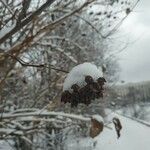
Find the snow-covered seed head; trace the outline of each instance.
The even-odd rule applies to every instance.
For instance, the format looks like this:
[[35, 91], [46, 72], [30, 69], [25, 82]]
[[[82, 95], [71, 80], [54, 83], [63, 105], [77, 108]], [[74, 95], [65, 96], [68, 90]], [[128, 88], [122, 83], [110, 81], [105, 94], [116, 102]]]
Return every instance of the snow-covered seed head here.
[[88, 76], [90, 75], [86, 76], [85, 77], [85, 82], [88, 84], [90, 84], [94, 82], [93, 78], [91, 77], [93, 76]]
[[64, 82], [63, 87], [63, 91], [68, 90], [71, 92], [72, 91], [71, 86], [74, 84], [78, 84], [76, 85], [80, 86], [80, 88], [84, 87], [87, 83], [85, 81], [85, 76], [91, 76], [94, 80], [95, 81], [100, 77], [102, 77], [103, 76], [102, 69], [97, 67], [97, 66], [91, 63], [87, 62], [85, 62], [85, 63], [77, 65], [78, 66], [73, 67], [71, 71], [68, 74]]

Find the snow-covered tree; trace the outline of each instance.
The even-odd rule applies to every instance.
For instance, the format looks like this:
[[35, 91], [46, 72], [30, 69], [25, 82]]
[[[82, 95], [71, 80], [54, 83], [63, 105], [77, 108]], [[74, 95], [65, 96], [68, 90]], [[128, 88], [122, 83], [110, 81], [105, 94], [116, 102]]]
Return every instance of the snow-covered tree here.
[[[29, 145], [28, 150], [31, 145], [35, 148], [34, 142], [38, 130], [38, 136], [41, 136], [41, 132], [44, 132], [41, 137], [44, 139], [52, 139], [50, 143], [55, 147], [57, 139], [53, 142], [53, 137], [57, 137], [57, 133], [59, 135], [60, 128], [71, 126], [75, 123], [75, 134], [78, 127], [82, 130], [82, 126], [72, 120], [65, 121], [61, 121], [65, 118], [72, 118], [72, 116], [52, 113], [45, 113], [39, 121], [38, 117], [42, 114], [38, 110], [42, 111], [46, 109], [58, 111], [63, 110], [68, 106], [62, 108], [60, 105], [60, 97], [62, 90], [63, 82], [68, 72], [75, 66], [84, 62], [90, 62], [95, 63], [98, 67], [102, 66], [105, 77], [109, 82], [113, 82], [116, 78], [117, 66], [113, 44], [113, 36], [119, 27], [132, 11], [138, 2], [138, 0], [85, 0], [81, 1], [77, 0], [5, 0], [0, 0], [0, 14], [1, 18], [0, 23], [0, 106], [1, 120], [4, 120], [4, 123], [0, 124], [3, 128], [2, 137], [7, 140], [7, 136], [15, 138], [16, 144], [16, 148], [23, 141]], [[5, 125], [7, 118], [11, 120], [8, 124], [10, 133], [4, 131], [8, 130]], [[18, 116], [14, 117], [18, 112], [21, 117], [21, 119], [12, 122], [12, 118], [18, 118]], [[51, 116], [63, 116], [63, 119], [53, 118], [51, 121]], [[67, 128], [67, 132], [60, 133], [62, 134], [70, 132], [70, 128]], [[77, 120], [90, 120], [88, 119], [81, 119], [77, 118]], [[98, 109], [93, 109], [95, 114]], [[29, 111], [29, 115], [25, 113]], [[50, 116], [47, 120], [46, 116]], [[45, 142], [47, 147], [48, 142]], [[25, 117], [30, 116], [28, 119]]]

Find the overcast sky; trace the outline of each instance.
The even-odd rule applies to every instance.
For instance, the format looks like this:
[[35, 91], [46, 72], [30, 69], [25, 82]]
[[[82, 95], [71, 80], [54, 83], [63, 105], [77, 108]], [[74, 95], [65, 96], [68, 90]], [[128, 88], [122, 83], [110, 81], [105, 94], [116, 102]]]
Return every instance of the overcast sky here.
[[121, 28], [124, 33], [129, 37], [131, 43], [124, 51], [119, 54], [120, 59], [119, 63], [120, 62], [121, 69], [120, 80], [124, 80], [126, 82], [133, 82], [150, 80], [150, 0], [141, 0], [137, 7], [127, 19], [124, 23]]

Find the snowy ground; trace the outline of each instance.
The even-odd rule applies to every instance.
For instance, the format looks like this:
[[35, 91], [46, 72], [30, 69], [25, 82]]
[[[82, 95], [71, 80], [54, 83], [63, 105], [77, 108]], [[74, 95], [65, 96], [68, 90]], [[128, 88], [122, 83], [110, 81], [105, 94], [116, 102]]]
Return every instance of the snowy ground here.
[[[114, 114], [113, 117], [116, 116], [119, 118], [122, 124], [123, 128], [121, 132], [121, 136], [118, 140], [116, 133], [114, 129], [113, 124], [110, 124], [110, 127], [112, 127], [112, 129], [106, 128], [104, 128], [103, 132], [97, 137], [94, 140], [90, 138], [80, 139], [79, 139], [78, 143], [72, 141], [74, 141], [75, 140], [71, 140], [66, 148], [66, 150], [150, 150], [150, 127], [147, 126], [138, 122], [122, 116]], [[9, 145], [8, 143], [0, 141], [0, 150], [10, 150], [12, 149]], [[95, 147], [93, 147], [93, 143], [95, 142], [96, 143]], [[97, 144], [96, 142], [97, 140]]]
[[11, 147], [11, 143], [9, 141], [9, 143], [5, 141], [1, 140], [0, 141], [0, 150], [15, 150]]
[[116, 136], [113, 131], [110, 130], [105, 128], [104, 132], [102, 132], [100, 136], [96, 138], [98, 138], [98, 143], [96, 147], [96, 150], [150, 150], [150, 127], [148, 127], [144, 125], [130, 119], [120, 116], [118, 116], [122, 123], [123, 127], [121, 134], [121, 135], [120, 139], [117, 139]]
[[[76, 150], [98, 150], [150, 150], [150, 127], [148, 127], [145, 125], [139, 123], [128, 118], [126, 118], [122, 116], [114, 115], [117, 116], [119, 118], [122, 124], [123, 128], [121, 132], [121, 136], [118, 140], [114, 129], [110, 130], [112, 129], [105, 128], [103, 132], [97, 137], [93, 140], [92, 139], [88, 139], [80, 140], [76, 147], [72, 142], [72, 145], [71, 143], [69, 148]], [[97, 141], [95, 148], [93, 147], [92, 146], [93, 141]], [[111, 125], [113, 129], [113, 125], [111, 123]]]

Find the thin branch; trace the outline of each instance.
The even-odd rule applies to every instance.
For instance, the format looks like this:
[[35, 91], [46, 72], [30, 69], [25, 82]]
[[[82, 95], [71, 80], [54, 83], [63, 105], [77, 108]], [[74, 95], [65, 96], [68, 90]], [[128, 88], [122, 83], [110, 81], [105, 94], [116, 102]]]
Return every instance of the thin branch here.
[[[99, 30], [90, 22], [86, 19], [80, 15], [78, 14], [73, 15], [80, 19], [84, 21], [86, 23], [95, 31], [97, 31], [95, 32], [101, 36], [101, 38], [105, 38], [101, 32], [99, 32]], [[59, 10], [63, 12], [69, 12], [64, 10], [63, 10]]]
[[37, 35], [44, 32], [44, 31], [51, 30], [58, 25], [60, 25], [60, 23], [64, 21], [69, 17], [80, 11], [84, 8], [96, 0], [89, 0], [84, 3], [78, 8], [69, 13], [58, 19], [51, 24], [49, 24], [42, 29], [37, 33]]
[[53, 116], [60, 116], [69, 118], [77, 120], [79, 120], [87, 122], [91, 121], [91, 118], [84, 117], [80, 115], [70, 114], [65, 113], [61, 112], [52, 112], [54, 111], [50, 112], [44, 111], [45, 112], [38, 111], [34, 111], [36, 112], [27, 113], [23, 113], [13, 114], [9, 113], [11, 114], [7, 113], [8, 114], [4, 113], [3, 116], [2, 120], [3, 119], [8, 119], [21, 117], [34, 116], [40, 117]]
[[31, 2], [31, 0], [25, 0], [23, 1], [22, 2], [22, 6], [23, 6], [21, 11], [19, 15], [18, 14], [18, 18], [17, 20], [20, 24], [20, 21], [26, 17], [26, 14]]
[[0, 0], [1, 2], [7, 9], [12, 15], [13, 17], [14, 13], [9, 6], [4, 0]]
[[[72, 16], [73, 14], [78, 12], [88, 5], [94, 1], [95, 0], [88, 0], [90, 1], [86, 2], [78, 8], [71, 12], [60, 18], [54, 22], [46, 26], [39, 30], [36, 34], [25, 39], [24, 41], [20, 42], [14, 46], [14, 47], [9, 50], [6, 51], [13, 53], [11, 54], [16, 53], [20, 53], [18, 52], [22, 51], [34, 43], [44, 36], [49, 32], [56, 28], [57, 26], [61, 24], [61, 22], [65, 21], [68, 17]], [[1, 39], [0, 42], [1, 44]]]
[[138, 4], [140, 0], [137, 0], [137, 1], [132, 8], [131, 7], [130, 13], [129, 13], [116, 25], [109, 33], [104, 36], [106, 38], [112, 34], [121, 26], [123, 22], [130, 14], [137, 5]]
[[73, 57], [73, 56], [68, 55], [66, 51], [65, 53], [65, 50], [59, 47], [56, 46], [58, 45], [54, 45], [52, 44], [47, 42], [45, 43], [41, 42], [37, 42], [38, 45], [47, 46], [49, 46], [53, 48], [57, 51], [61, 53], [68, 58], [73, 62], [76, 64], [79, 62], [74, 58]]
[[48, 37], [43, 37], [46, 39], [51, 40], [55, 39], [59, 40], [66, 41], [73, 44], [75, 46], [81, 50], [86, 50], [77, 43], [68, 38], [60, 36], [50, 36]]
[[[46, 65], [48, 64], [30, 64], [15, 56], [14, 55], [6, 54], [7, 55], [8, 55], [12, 58], [16, 60], [18, 62], [24, 67], [35, 67], [39, 68], [43, 67], [50, 68]], [[52, 65], [51, 64], [51, 69], [62, 72], [66, 73], [70, 73], [67, 71], [62, 69], [56, 68]]]
[[28, 17], [18, 24], [17, 24], [15, 28], [14, 28], [9, 32], [3, 36], [0, 40], [0, 44], [4, 42], [10, 37], [17, 32], [22, 28], [32, 21], [35, 17], [42, 13], [42, 11], [51, 5], [55, 0], [46, 0], [48, 1], [44, 3], [39, 9], [34, 12]]
[[20, 138], [29, 144], [33, 146], [35, 146], [30, 139], [24, 136], [20, 136], [22, 137]]

